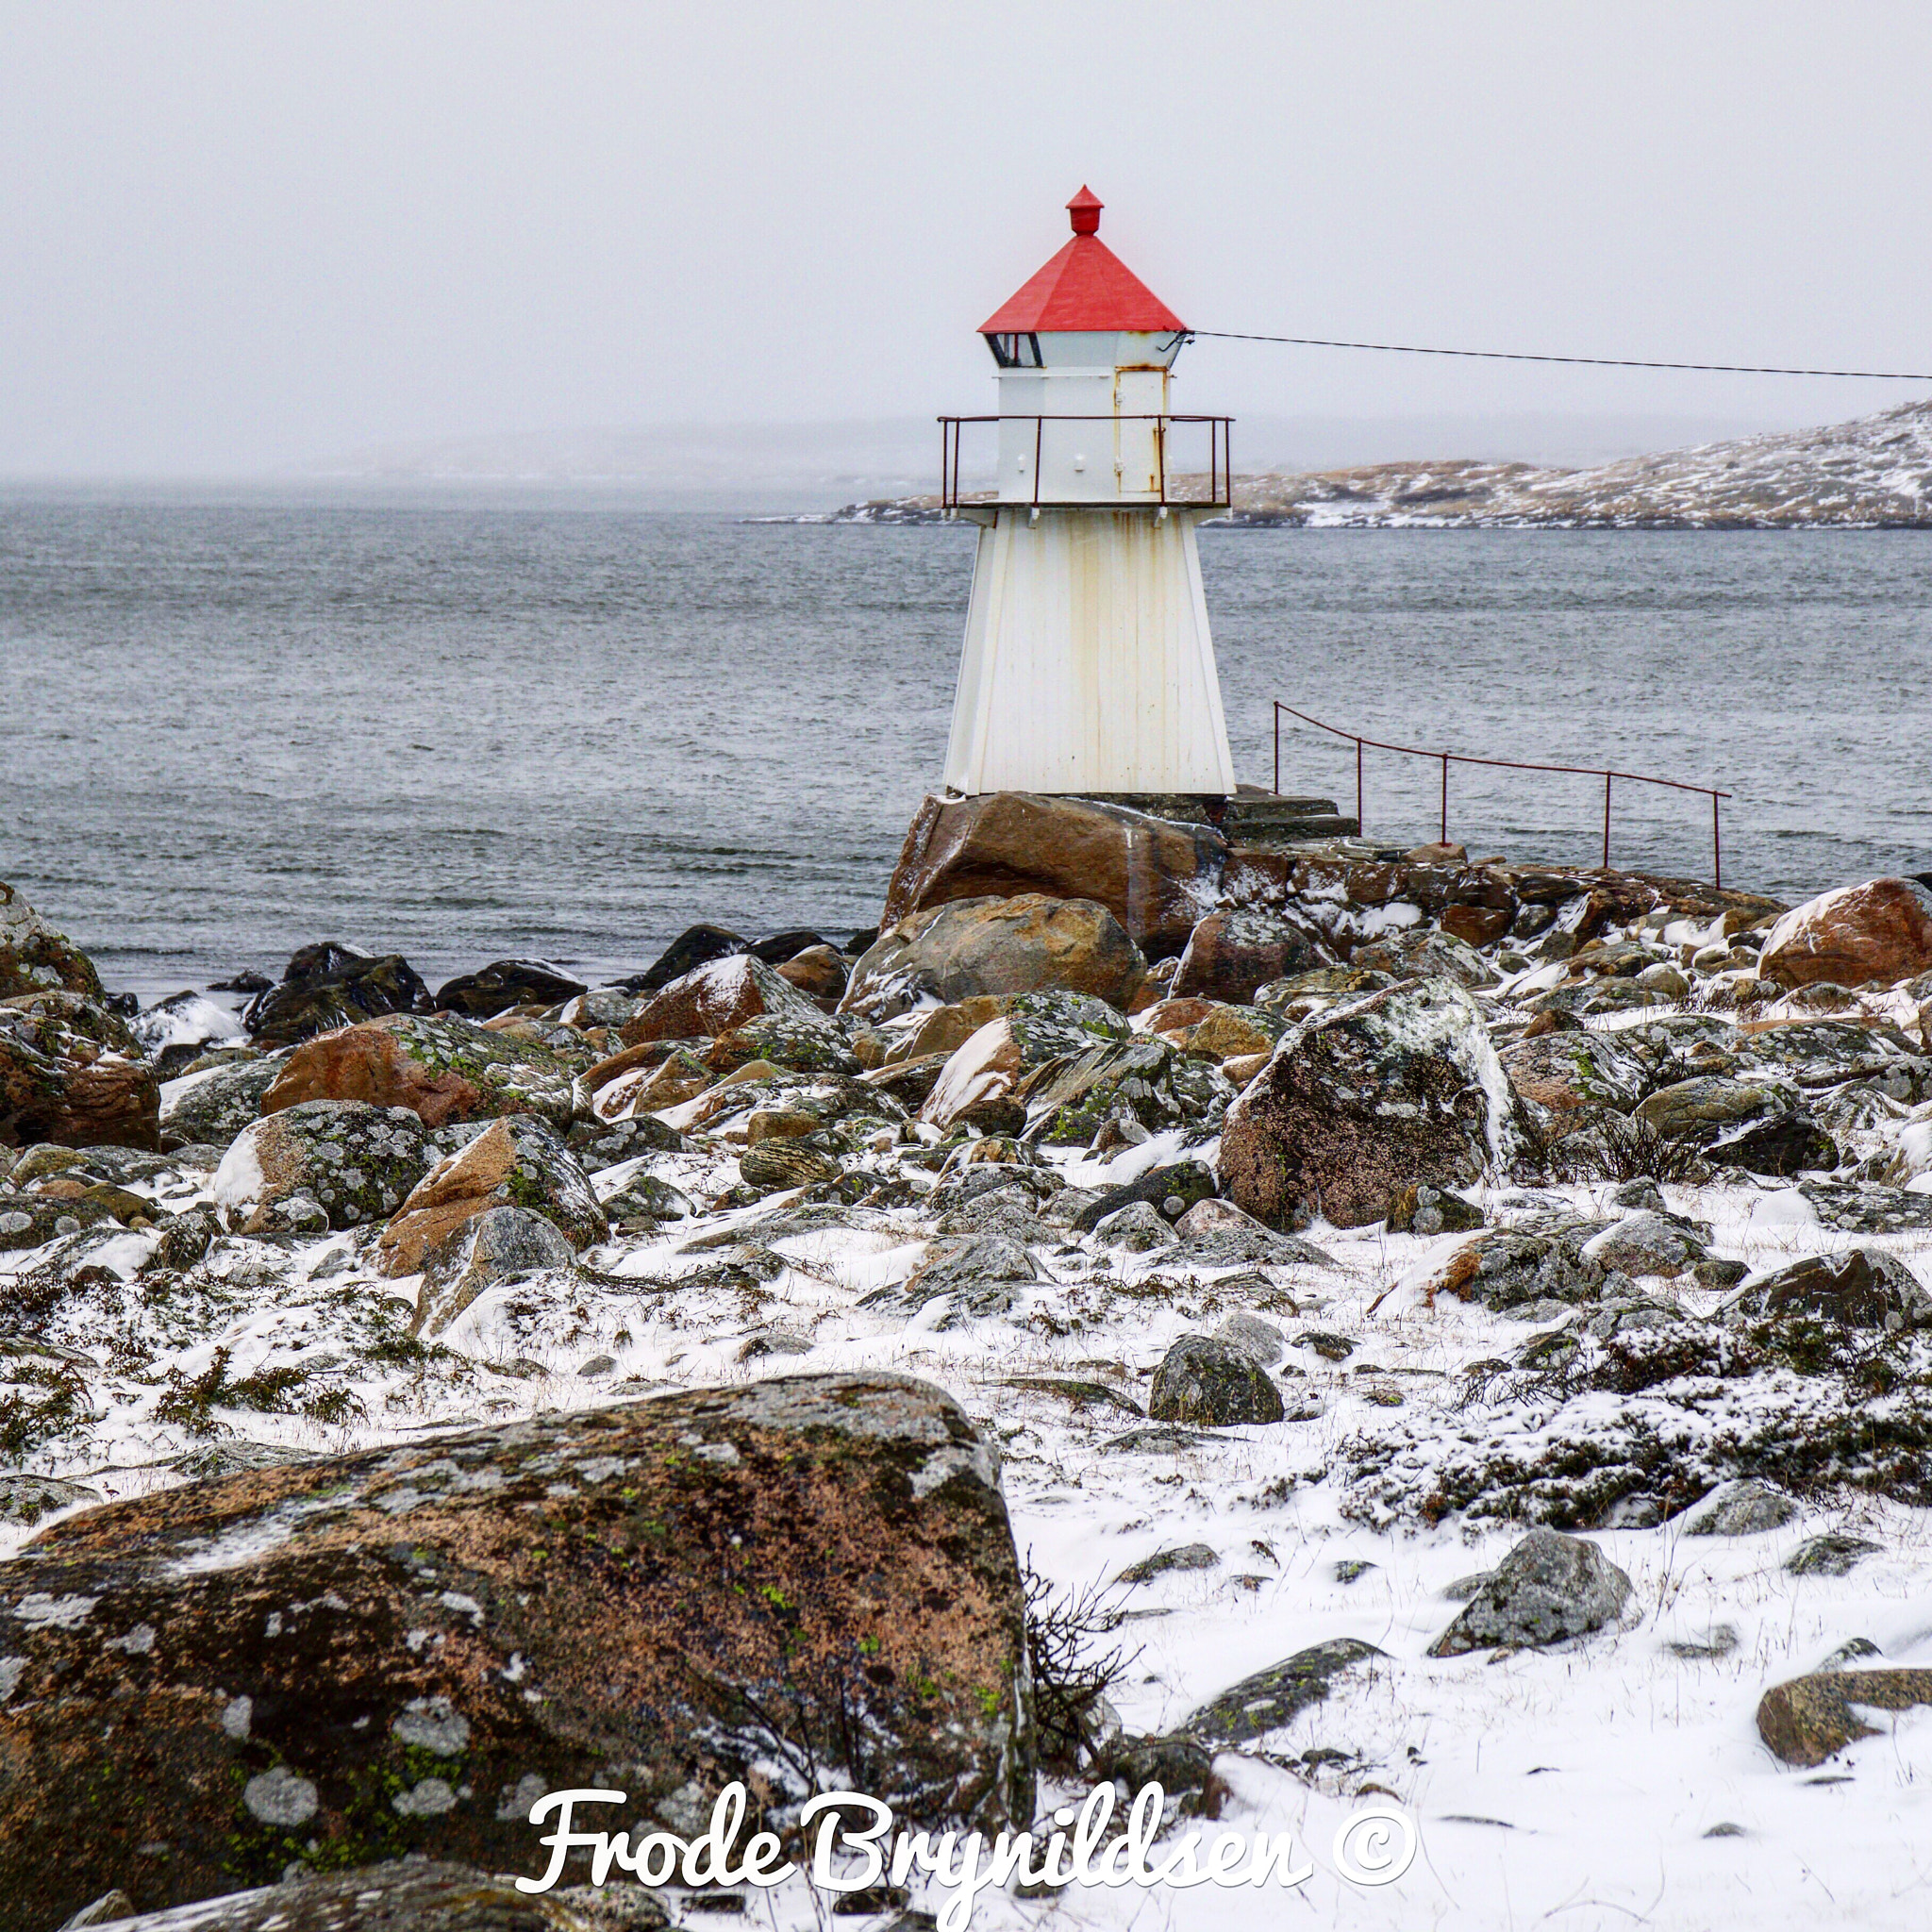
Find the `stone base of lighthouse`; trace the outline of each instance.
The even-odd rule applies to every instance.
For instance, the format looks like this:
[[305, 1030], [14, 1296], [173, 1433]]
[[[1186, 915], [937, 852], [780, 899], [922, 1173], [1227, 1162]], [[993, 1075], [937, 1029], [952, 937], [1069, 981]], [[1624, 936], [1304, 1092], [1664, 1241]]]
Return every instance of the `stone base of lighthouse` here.
[[967, 796], [1002, 791], [1051, 794], [1182, 794], [1226, 798], [1236, 790], [1201, 581], [1195, 527], [1211, 511], [1122, 508], [1040, 508], [1003, 504], [967, 513], [982, 524], [944, 777], [946, 788]]

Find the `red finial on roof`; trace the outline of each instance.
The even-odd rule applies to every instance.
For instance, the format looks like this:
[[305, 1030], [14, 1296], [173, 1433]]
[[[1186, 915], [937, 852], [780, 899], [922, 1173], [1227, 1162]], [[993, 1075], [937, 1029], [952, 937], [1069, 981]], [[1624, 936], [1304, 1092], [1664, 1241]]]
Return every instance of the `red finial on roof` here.
[[1074, 237], [981, 327], [981, 333], [1131, 331], [1136, 332], [1184, 331], [1186, 325], [1096, 238], [1102, 203], [1084, 186], [1068, 206]]

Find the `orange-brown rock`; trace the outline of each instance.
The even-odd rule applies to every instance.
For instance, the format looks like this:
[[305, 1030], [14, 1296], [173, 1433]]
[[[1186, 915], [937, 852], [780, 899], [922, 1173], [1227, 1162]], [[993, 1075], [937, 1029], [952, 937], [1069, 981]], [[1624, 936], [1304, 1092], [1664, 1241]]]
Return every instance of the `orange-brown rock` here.
[[835, 1002], [843, 994], [847, 982], [847, 970], [839, 953], [828, 943], [807, 948], [775, 969], [779, 976], [814, 1000]]
[[1178, 1044], [1184, 1043], [1192, 1029], [1220, 1008], [1223, 1003], [1208, 997], [1191, 995], [1184, 997], [1169, 996], [1145, 1008], [1143, 1030], [1159, 1035]]
[[1184, 1044], [1188, 1052], [1197, 1057], [1224, 1061], [1270, 1052], [1286, 1026], [1279, 1017], [1251, 1007], [1231, 1005], [1218, 1007], [1192, 1029]]
[[452, 1016], [392, 1015], [316, 1036], [296, 1046], [261, 1100], [263, 1116], [312, 1100], [353, 1100], [410, 1108], [431, 1128], [464, 1120], [525, 1112], [540, 1114], [562, 1128], [573, 1119], [573, 1063], [541, 1044]]
[[554, 1127], [533, 1116], [497, 1120], [475, 1139], [425, 1174], [385, 1226], [379, 1244], [380, 1272], [392, 1278], [419, 1272], [428, 1252], [468, 1221], [497, 1206], [525, 1208], [556, 1225], [576, 1249], [602, 1239], [608, 1227], [588, 1178]]
[[1501, 938], [1508, 931], [1515, 915], [1515, 908], [1451, 904], [1443, 908], [1439, 921], [1442, 930], [1473, 946], [1482, 946]]
[[1791, 989], [1827, 981], [1851, 988], [1867, 984], [1892, 985], [1932, 969], [1932, 890], [1914, 878], [1888, 876], [1825, 893], [1785, 913], [1771, 929], [1759, 957], [1759, 975]]
[[1224, 837], [1210, 825], [1160, 819], [1116, 805], [1083, 799], [1003, 792], [958, 800], [925, 799], [911, 823], [887, 894], [883, 924], [891, 926], [912, 913], [956, 900], [1036, 894], [1104, 904], [1150, 958], [1179, 953], [1193, 924], [1212, 902], [1227, 849]]
[[710, 1087], [718, 1075], [683, 1042], [654, 1042], [671, 1049], [661, 1058], [620, 1072], [600, 1085], [590, 1104], [590, 1110], [600, 1120], [611, 1122], [653, 1113], [691, 1100]]
[[809, 997], [770, 967], [747, 953], [708, 961], [673, 981], [655, 995], [641, 1012], [625, 1024], [619, 1033], [625, 1045], [670, 1039], [713, 1038], [735, 1031], [754, 1019], [773, 1013], [822, 1029], [826, 1017]]

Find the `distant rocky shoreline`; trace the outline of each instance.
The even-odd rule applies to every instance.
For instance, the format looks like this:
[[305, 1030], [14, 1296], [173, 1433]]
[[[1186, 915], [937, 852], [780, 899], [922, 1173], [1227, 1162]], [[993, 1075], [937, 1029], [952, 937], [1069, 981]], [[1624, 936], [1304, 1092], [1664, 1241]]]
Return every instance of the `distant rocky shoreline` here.
[[[1913, 529], [1932, 527], [1932, 403], [1913, 402], [1873, 416], [1815, 429], [1761, 435], [1581, 469], [1460, 459], [1398, 462], [1302, 475], [1260, 474], [1236, 476], [1232, 511], [1212, 520], [1217, 527], [1741, 530], [1801, 528]], [[911, 496], [862, 504], [787, 521], [896, 525], [940, 522], [943, 514], [936, 496]], [[1205, 494], [1202, 478], [1180, 478], [1179, 491]]]
[[[781, 1834], [827, 1783], [877, 1792], [919, 1828], [1025, 1826], [1045, 1786], [1163, 1783], [1169, 1828], [1217, 1811], [1231, 1787], [1262, 1813], [1316, 1797], [1421, 1802], [1426, 1762], [1507, 1721], [1497, 1685], [1583, 1725], [1751, 1724], [1775, 1765], [1875, 1776], [1863, 1713], [1932, 1706], [1932, 1674], [1858, 1636], [1826, 1664], [1792, 1607], [1868, 1565], [1894, 1595], [1926, 1588], [1932, 1441], [1932, 889], [1920, 877], [1861, 880], [1797, 907], [1693, 880], [1369, 844], [1317, 801], [1241, 800], [1242, 811], [1000, 793], [924, 802], [870, 932], [745, 937], [697, 924], [632, 978], [590, 988], [541, 961], [498, 960], [431, 991], [402, 958], [305, 945], [276, 981], [192, 990], [142, 1011], [13, 889], [0, 886], [0, 1747], [42, 1771], [0, 1785], [0, 1932], [37, 1932], [267, 1887], [206, 1922], [230, 1930], [390, 1899], [397, 1926], [446, 1926], [422, 1900], [534, 1865], [533, 1798], [623, 1773], [639, 1829], [690, 1830], [734, 1778]], [[1161, 1626], [1191, 1674], [1156, 1684], [1094, 1649], [1106, 1589]], [[1254, 1673], [1222, 1663], [1258, 1599], [1326, 1633]], [[591, 1924], [568, 1895], [526, 1906], [532, 1926]], [[1358, 1628], [1384, 1585], [1414, 1610]]]

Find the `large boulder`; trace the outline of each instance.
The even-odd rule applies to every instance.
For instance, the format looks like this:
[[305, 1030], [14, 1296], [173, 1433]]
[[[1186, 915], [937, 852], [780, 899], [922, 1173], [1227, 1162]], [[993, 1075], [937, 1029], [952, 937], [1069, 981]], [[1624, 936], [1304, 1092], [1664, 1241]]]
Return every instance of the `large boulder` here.
[[92, 961], [39, 916], [14, 887], [0, 881], [0, 998], [52, 990], [66, 991], [98, 1003], [105, 995]]
[[152, 1149], [158, 1147], [159, 1085], [125, 1022], [93, 1001], [72, 991], [43, 991], [0, 999], [0, 1145], [29, 1145], [42, 1141], [75, 1146], [108, 1144]]
[[256, 995], [242, 1015], [244, 1027], [257, 1043], [265, 1047], [286, 1046], [333, 1029], [389, 1013], [428, 1010], [427, 987], [400, 955], [372, 957], [336, 941], [324, 941], [303, 948], [291, 957], [279, 983]]
[[1231, 908], [1211, 911], [1195, 924], [1170, 987], [1173, 997], [1195, 996], [1237, 1004], [1249, 1002], [1259, 986], [1330, 963], [1318, 935], [1306, 925], [1281, 913], [1266, 909]]
[[215, 1204], [228, 1228], [242, 1233], [347, 1228], [388, 1220], [401, 1207], [434, 1158], [421, 1120], [408, 1108], [379, 1107], [361, 1102], [326, 1100], [301, 1103], [252, 1123], [231, 1143], [212, 1180]]
[[608, 1227], [588, 1176], [557, 1129], [537, 1116], [502, 1117], [421, 1178], [385, 1227], [379, 1248], [381, 1273], [393, 1277], [417, 1273], [428, 1252], [470, 1221], [494, 1208], [514, 1207], [541, 1216], [554, 1224], [578, 1249], [605, 1238]]
[[551, 1046], [452, 1016], [396, 1015], [343, 1028], [305, 1041], [291, 1054], [260, 1101], [263, 1114], [316, 1100], [363, 1101], [379, 1107], [410, 1108], [431, 1128], [460, 1121], [525, 1112], [539, 1114], [561, 1128], [569, 1125], [574, 1115], [573, 1079], [579, 1067]]
[[1168, 820], [1109, 803], [1077, 798], [1006, 792], [956, 800], [927, 797], [913, 819], [888, 891], [882, 925], [891, 926], [916, 912], [957, 900], [1032, 894], [1094, 900], [1107, 907], [1149, 958], [1172, 957], [1183, 949], [1197, 920], [1211, 907], [1227, 852], [1225, 840], [1209, 824]]
[[1758, 957], [1759, 976], [1790, 989], [1825, 981], [1850, 988], [1871, 983], [1892, 985], [1932, 969], [1932, 890], [1915, 878], [1884, 877], [1827, 892], [1787, 912], [1772, 927]]
[[113, 1887], [158, 1907], [412, 1853], [495, 1871], [530, 1869], [529, 1803], [545, 1790], [609, 1786], [629, 1799], [598, 1814], [611, 1832], [701, 1829], [723, 1785], [744, 1780], [760, 1822], [784, 1832], [818, 1789], [867, 1790], [915, 1829], [1024, 1827], [1035, 1802], [1024, 1589], [992, 1455], [952, 1398], [909, 1377], [847, 1374], [784, 1378], [437, 1437], [163, 1491], [64, 1520], [1, 1565], [0, 1892], [8, 1925], [49, 1927]]
[[1050, 989], [1093, 995], [1124, 1010], [1145, 976], [1145, 959], [1111, 910], [1091, 899], [1061, 899], [1033, 892], [1011, 897], [956, 900], [933, 909], [912, 912], [888, 927], [857, 964], [841, 1010], [877, 1024], [925, 1003], [953, 1003], [979, 995], [1017, 994]]
[[1544, 1647], [1592, 1632], [1620, 1619], [1632, 1593], [1632, 1580], [1592, 1543], [1546, 1528], [1537, 1528], [1516, 1544], [1495, 1571], [1483, 1579], [1462, 1610], [1428, 1653], [1445, 1658], [1478, 1649], [1504, 1646]]
[[582, 982], [565, 974], [545, 961], [498, 960], [475, 973], [459, 975], [440, 987], [433, 999], [437, 1008], [482, 1021], [522, 1006], [556, 1007], [590, 990]]
[[1441, 1188], [1461, 1187], [1517, 1167], [1532, 1145], [1532, 1133], [1470, 996], [1452, 981], [1426, 979], [1398, 985], [1347, 1006], [1318, 1013], [1283, 1038], [1267, 1064], [1228, 1109], [1218, 1161], [1223, 1194], [1272, 1227], [1298, 1227], [1320, 1216], [1341, 1227], [1387, 1219], [1400, 1189], [1425, 1183]]
[[640, 1014], [621, 1026], [620, 1038], [626, 1048], [660, 1041], [714, 1038], [730, 1035], [765, 1017], [789, 1023], [815, 1038], [837, 1037], [837, 1030], [810, 998], [782, 977], [775, 969], [744, 952], [698, 965], [657, 991]]

